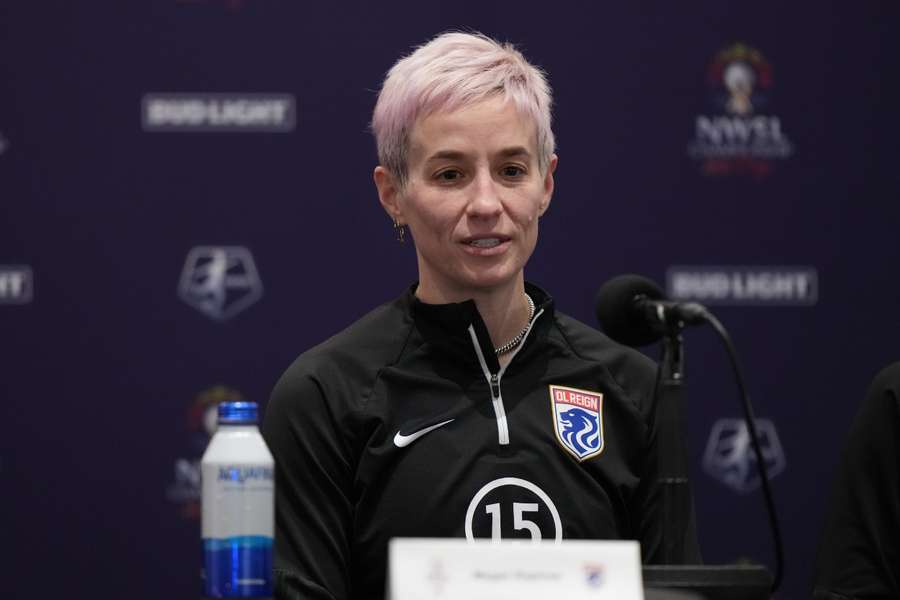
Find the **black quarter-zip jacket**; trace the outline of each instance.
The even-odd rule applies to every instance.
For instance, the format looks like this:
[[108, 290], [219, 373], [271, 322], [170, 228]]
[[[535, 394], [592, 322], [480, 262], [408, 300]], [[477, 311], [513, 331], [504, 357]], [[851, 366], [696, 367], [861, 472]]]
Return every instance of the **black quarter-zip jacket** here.
[[[485, 326], [472, 301], [445, 305], [428, 305], [415, 299], [413, 287], [396, 300], [377, 308], [344, 331], [301, 355], [279, 379], [266, 410], [262, 431], [276, 461], [275, 589], [277, 598], [380, 598], [384, 596], [388, 539], [395, 537], [446, 537], [522, 539], [637, 539], [646, 563], [658, 562], [661, 551], [661, 494], [656, 481], [656, 439], [652, 416], [656, 370], [653, 361], [554, 309], [552, 300], [540, 287], [525, 285], [537, 308], [530, 329], [505, 368], [499, 366]], [[589, 409], [582, 435], [571, 434], [572, 423], [558, 417], [553, 395], [568, 394]], [[690, 514], [690, 536], [684, 542], [684, 563], [699, 559]]]

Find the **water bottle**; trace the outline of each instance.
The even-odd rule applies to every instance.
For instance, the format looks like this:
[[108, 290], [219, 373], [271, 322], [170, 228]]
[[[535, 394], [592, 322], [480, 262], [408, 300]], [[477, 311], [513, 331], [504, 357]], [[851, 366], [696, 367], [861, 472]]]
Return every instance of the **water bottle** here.
[[272, 550], [274, 534], [274, 460], [257, 428], [258, 410], [255, 402], [223, 402], [218, 405], [218, 427], [201, 459], [203, 568], [201, 572], [204, 596], [215, 598], [264, 598], [272, 595]]

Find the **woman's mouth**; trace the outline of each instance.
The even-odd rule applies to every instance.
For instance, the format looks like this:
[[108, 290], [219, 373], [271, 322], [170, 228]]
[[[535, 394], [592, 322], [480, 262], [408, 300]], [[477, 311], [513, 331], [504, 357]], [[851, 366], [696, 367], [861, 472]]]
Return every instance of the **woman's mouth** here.
[[510, 245], [511, 238], [502, 236], [496, 237], [488, 237], [472, 238], [464, 240], [462, 245], [468, 254], [478, 256], [492, 256], [503, 253]]
[[491, 248], [496, 246], [500, 244], [501, 240], [498, 238], [481, 238], [483, 239], [478, 239], [467, 242], [471, 245], [478, 248]]

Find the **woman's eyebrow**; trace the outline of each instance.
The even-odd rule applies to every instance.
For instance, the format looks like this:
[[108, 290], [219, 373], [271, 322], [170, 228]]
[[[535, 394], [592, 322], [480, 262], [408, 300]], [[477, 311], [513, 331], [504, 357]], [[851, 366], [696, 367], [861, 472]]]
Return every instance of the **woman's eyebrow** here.
[[516, 156], [521, 156], [530, 157], [531, 155], [530, 151], [526, 147], [520, 146], [513, 146], [515, 147], [506, 148], [500, 151], [499, 155], [506, 158]]
[[428, 157], [428, 161], [447, 159], [448, 160], [459, 160], [465, 158], [465, 153], [455, 150], [439, 150]]
[[[444, 159], [449, 160], [460, 160], [466, 157], [465, 152], [454, 150], [439, 150], [428, 157], [427, 161], [440, 160]], [[531, 157], [531, 153], [525, 146], [514, 146], [500, 150], [497, 154], [501, 157], [506, 158], [517, 156]]]

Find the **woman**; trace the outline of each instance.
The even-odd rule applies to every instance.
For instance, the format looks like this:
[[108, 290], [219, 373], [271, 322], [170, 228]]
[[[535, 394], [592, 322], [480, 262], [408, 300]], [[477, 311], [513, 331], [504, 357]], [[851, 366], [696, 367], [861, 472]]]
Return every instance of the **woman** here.
[[[419, 281], [398, 299], [378, 308], [346, 330], [299, 357], [278, 382], [267, 410], [263, 431], [277, 462], [276, 587], [282, 598], [380, 597], [384, 592], [387, 541], [397, 536], [550, 539], [639, 539], [646, 562], [659, 556], [659, 495], [655, 480], [654, 441], [649, 417], [655, 372], [653, 363], [638, 353], [617, 345], [598, 332], [554, 310], [550, 295], [524, 280], [523, 269], [536, 244], [539, 220], [551, 203], [557, 160], [550, 123], [550, 91], [543, 75], [515, 49], [479, 35], [448, 33], [436, 38], [396, 64], [384, 82], [372, 119], [381, 164], [373, 172], [379, 198], [402, 239], [408, 226], [417, 251]], [[693, 537], [685, 542], [685, 559], [695, 558]]]

